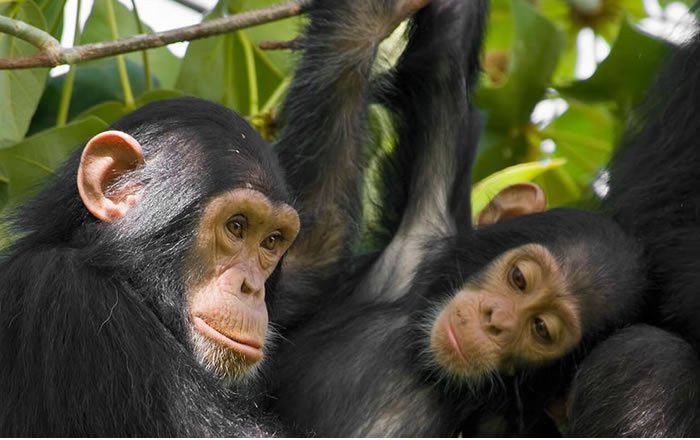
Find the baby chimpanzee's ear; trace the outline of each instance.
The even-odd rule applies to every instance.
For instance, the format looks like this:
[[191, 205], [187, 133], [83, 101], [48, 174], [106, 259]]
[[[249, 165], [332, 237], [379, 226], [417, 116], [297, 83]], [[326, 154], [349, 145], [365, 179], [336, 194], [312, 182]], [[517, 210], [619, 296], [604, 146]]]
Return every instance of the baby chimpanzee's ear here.
[[510, 185], [499, 192], [484, 208], [477, 217], [475, 222], [475, 226], [486, 224], [492, 224], [504, 220], [522, 215], [544, 211], [546, 204], [546, 199], [543, 190], [536, 184], [528, 182], [523, 182]]

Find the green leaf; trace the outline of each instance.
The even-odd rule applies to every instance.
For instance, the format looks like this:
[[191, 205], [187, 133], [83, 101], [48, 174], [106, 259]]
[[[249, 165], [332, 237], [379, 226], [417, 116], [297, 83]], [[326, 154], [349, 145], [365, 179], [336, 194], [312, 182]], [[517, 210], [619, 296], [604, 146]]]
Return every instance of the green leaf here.
[[522, 161], [527, 152], [527, 143], [524, 134], [518, 129], [510, 131], [505, 131], [499, 128], [492, 128], [487, 125], [483, 131], [480, 138], [475, 162], [472, 172], [472, 178], [475, 182], [483, 179], [497, 171]]
[[[12, 70], [0, 70], [0, 136], [0, 148], [16, 143], [24, 137], [30, 124], [33, 115], [38, 105], [48, 74], [48, 68], [33, 68], [35, 69]], [[46, 31], [46, 23], [40, 10], [33, 1], [29, 0], [19, 3], [0, 4], [0, 15], [6, 16], [23, 21]], [[33, 55], [38, 50], [30, 44], [5, 34], [0, 33], [0, 57], [4, 58]]]
[[507, 79], [501, 87], [490, 87], [478, 89], [475, 96], [477, 105], [488, 112], [488, 126], [508, 131], [515, 126], [521, 126], [529, 121], [529, 117], [535, 105], [543, 97], [564, 45], [563, 36], [549, 21], [539, 14], [524, 0], [512, 0], [513, 26], [513, 47]]
[[537, 180], [545, 192], [551, 205], [561, 205], [570, 204], [583, 197], [592, 196], [591, 183], [602, 167], [608, 162], [616, 140], [616, 133], [621, 123], [606, 106], [601, 104], [595, 105], [586, 104], [575, 100], [569, 100], [569, 109], [537, 134], [542, 139], [551, 139], [557, 147], [552, 154], [542, 154], [541, 158], [565, 158], [568, 162], [556, 172], [546, 174]]
[[583, 101], [596, 102], [615, 101], [623, 111], [630, 109], [643, 95], [649, 87], [650, 83], [657, 71], [660, 63], [670, 47], [670, 43], [651, 36], [638, 29], [625, 21], [621, 27], [618, 37], [611, 49], [609, 56], [600, 64], [592, 77], [583, 81], [578, 81], [556, 88], [562, 95]]
[[509, 0], [492, 0], [490, 5], [489, 20], [484, 41], [484, 51], [497, 50], [508, 50], [512, 46], [513, 32], [513, 20], [511, 12], [511, 4]]
[[[239, 31], [232, 33], [191, 42], [185, 55], [175, 88], [184, 92], [226, 105], [244, 115], [251, 116], [258, 109], [265, 106], [269, 99], [277, 95], [278, 89], [294, 65], [291, 51], [261, 51], [257, 45], [263, 40], [289, 40], [296, 36], [299, 20], [287, 19], [269, 24]], [[222, 17], [227, 11], [231, 12], [267, 6], [279, 2], [271, 0], [241, 1], [233, 2], [222, 0], [212, 12], [206, 16], [204, 21]], [[252, 56], [246, 56], [246, 46], [252, 49]], [[257, 107], [251, 104], [257, 101]]]
[[[9, 198], [9, 174], [4, 164], [0, 161], [0, 212], [2, 212], [3, 208], [7, 203]], [[0, 250], [2, 247], [2, 234], [0, 229]]]
[[[213, 101], [231, 108], [244, 115], [248, 115], [250, 108], [249, 85], [249, 70], [256, 71], [256, 66], [249, 66], [249, 61], [246, 57], [241, 39], [237, 33], [232, 33], [191, 42], [185, 55], [175, 88], [189, 94]], [[204, 19], [207, 20], [222, 17], [224, 8], [218, 7]]]
[[[112, 40], [106, 5], [108, 1], [112, 1], [114, 8], [120, 38], [139, 34], [133, 12], [116, 0], [96, 0], [92, 10], [81, 35], [81, 44], [85, 44]], [[173, 87], [179, 71], [181, 60], [175, 56], [165, 47], [149, 49], [148, 54], [151, 71], [159, 80], [162, 87], [169, 88]], [[126, 59], [138, 65], [142, 64], [142, 54], [138, 52], [133, 52], [125, 55]], [[145, 32], [150, 33], [153, 29], [142, 23]]]
[[158, 89], [146, 93], [140, 96], [136, 99], [136, 103], [137, 107], [139, 107], [150, 102], [158, 100], [179, 97], [185, 95], [184, 93], [178, 90]]
[[476, 218], [481, 211], [497, 193], [506, 187], [515, 183], [533, 181], [534, 178], [550, 170], [561, 167], [566, 161], [563, 159], [550, 160], [524, 163], [509, 167], [498, 172], [482, 180], [472, 187], [471, 198], [473, 218]]
[[[74, 119], [79, 120], [92, 116], [96, 117], [110, 125], [130, 111], [128, 107], [121, 101], [105, 101], [86, 110]], [[159, 89], [143, 94], [135, 100], [136, 108], [153, 101], [163, 99], [183, 96], [182, 92], [173, 90]]]
[[[123, 91], [118, 71], [116, 58], [107, 58], [77, 66], [71, 98], [68, 121], [74, 120], [77, 116], [103, 102], [124, 100]], [[33, 118], [28, 134], [33, 134], [46, 129], [55, 125], [62, 91], [67, 75], [61, 75], [49, 79], [36, 112]], [[133, 62], [127, 59], [126, 63], [127, 71], [132, 90], [135, 95], [143, 94], [145, 90], [144, 70], [142, 64]], [[153, 85], [159, 85], [158, 79], [154, 77]]]
[[11, 199], [11, 204], [16, 204], [25, 198], [47, 177], [55, 173], [58, 168], [70, 154], [83, 145], [94, 135], [106, 129], [107, 124], [94, 116], [86, 119], [57, 128], [50, 129], [28, 138], [8, 148], [0, 149], [0, 165], [6, 170], [9, 183], [9, 195]]
[[78, 121], [90, 117], [95, 117], [103, 121], [107, 124], [111, 124], [129, 112], [128, 107], [121, 101], [105, 101], [86, 110], [74, 119]]
[[66, 0], [41, 0], [39, 6], [44, 16], [47, 23], [49, 33], [57, 39], [61, 39], [63, 28], [63, 15]]

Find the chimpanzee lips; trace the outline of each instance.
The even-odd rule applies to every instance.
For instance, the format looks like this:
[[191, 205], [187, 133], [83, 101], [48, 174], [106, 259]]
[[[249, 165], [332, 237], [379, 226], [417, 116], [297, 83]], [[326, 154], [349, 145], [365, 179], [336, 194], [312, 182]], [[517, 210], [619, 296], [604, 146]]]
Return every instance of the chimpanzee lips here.
[[213, 341], [229, 348], [241, 354], [253, 362], [256, 362], [263, 358], [262, 343], [255, 338], [233, 333], [225, 329], [214, 324], [211, 324], [197, 316], [193, 316], [193, 322], [194, 328], [204, 336]]
[[458, 337], [453, 328], [450, 317], [447, 318], [445, 323], [446, 331], [447, 335], [450, 342], [453, 347], [458, 355], [464, 360], [466, 360], [465, 356], [460, 345]]

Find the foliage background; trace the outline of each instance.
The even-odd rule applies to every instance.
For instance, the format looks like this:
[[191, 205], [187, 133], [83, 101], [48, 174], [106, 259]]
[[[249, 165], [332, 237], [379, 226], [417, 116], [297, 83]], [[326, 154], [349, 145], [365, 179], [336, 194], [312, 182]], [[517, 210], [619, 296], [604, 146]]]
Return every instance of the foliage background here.
[[[669, 45], [638, 30], [635, 25], [646, 16], [640, 0], [491, 0], [491, 12], [483, 56], [484, 74], [474, 100], [487, 117], [474, 172], [474, 196], [475, 210], [502, 186], [515, 181], [534, 180], [544, 187], [550, 206], [580, 203], [594, 196], [594, 183], [605, 186], [602, 171], [632, 107], [647, 87]], [[190, 43], [184, 59], [177, 58], [164, 48], [123, 55], [125, 69], [120, 71], [118, 56], [75, 65], [67, 75], [51, 78], [46, 68], [0, 71], [0, 216], [29, 197], [69, 154], [126, 112], [155, 99], [190, 94], [226, 105], [246, 116], [268, 139], [276, 137], [276, 114], [298, 55], [289, 50], [263, 51], [257, 45], [262, 40], [292, 40], [303, 26], [303, 17], [296, 17]], [[151, 31], [134, 12], [115, 0], [95, 0], [90, 15], [74, 44], [97, 42]], [[65, 0], [0, 0], [0, 14], [32, 24], [59, 38], [62, 32]], [[608, 43], [612, 49], [590, 78], [576, 81], [574, 73], [577, 56], [576, 35], [586, 27]], [[279, 0], [221, 0], [204, 20], [275, 4]], [[0, 34], [0, 57], [34, 54], [38, 49], [9, 35]], [[373, 112], [375, 134], [384, 148], [391, 148], [392, 135], [380, 108]], [[549, 108], [565, 109], [552, 120], [538, 121], [532, 111], [543, 101], [550, 101]], [[387, 43], [385, 58], [390, 59], [396, 51], [396, 36]], [[0, 246], [10, 239], [0, 230]]]

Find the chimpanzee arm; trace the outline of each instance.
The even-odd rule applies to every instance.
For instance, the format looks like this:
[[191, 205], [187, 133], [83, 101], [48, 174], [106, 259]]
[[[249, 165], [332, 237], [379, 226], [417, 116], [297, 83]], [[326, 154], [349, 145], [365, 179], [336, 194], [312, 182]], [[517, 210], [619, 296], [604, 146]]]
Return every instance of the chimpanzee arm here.
[[310, 23], [300, 42], [305, 53], [299, 63], [282, 109], [284, 127], [277, 149], [289, 183], [300, 201], [302, 215], [306, 220], [302, 231], [290, 252], [285, 263], [289, 269], [330, 266], [349, 249], [357, 231], [361, 213], [361, 187], [365, 160], [364, 153], [368, 129], [367, 122], [369, 79], [379, 43], [406, 17], [425, 4], [427, 0], [403, 0], [399, 1], [315, 1], [310, 12]]
[[[368, 130], [369, 83], [378, 45], [404, 19], [424, 5], [428, 0], [315, 1], [310, 10], [310, 24], [299, 40], [304, 53], [295, 73], [282, 109], [283, 131], [276, 147], [289, 184], [297, 198], [302, 220], [302, 230], [284, 260], [284, 293], [273, 305], [272, 316], [276, 322], [284, 324], [286, 317], [306, 308], [304, 304], [315, 300], [316, 294], [326, 292], [322, 282], [331, 278], [334, 272], [344, 268], [343, 258], [348, 256], [358, 234], [361, 217], [362, 187], [366, 156], [365, 152]], [[290, 294], [303, 291], [303, 297]]]
[[399, 135], [396, 150], [381, 165], [379, 173], [382, 179], [380, 201], [382, 216], [375, 237], [378, 241], [392, 241], [367, 279], [369, 285], [359, 289], [371, 298], [383, 291], [400, 294], [402, 289], [385, 289], [387, 285], [407, 285], [423, 251], [422, 238], [447, 235], [471, 227], [470, 210], [470, 173], [480, 128], [479, 118], [466, 99], [478, 73], [478, 57], [487, 9], [486, 1], [434, 0], [431, 6], [418, 13], [409, 30], [409, 43], [394, 72], [393, 84], [378, 99], [394, 113]]

